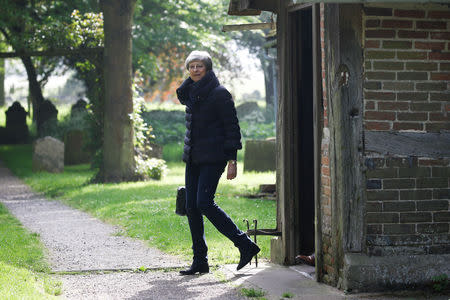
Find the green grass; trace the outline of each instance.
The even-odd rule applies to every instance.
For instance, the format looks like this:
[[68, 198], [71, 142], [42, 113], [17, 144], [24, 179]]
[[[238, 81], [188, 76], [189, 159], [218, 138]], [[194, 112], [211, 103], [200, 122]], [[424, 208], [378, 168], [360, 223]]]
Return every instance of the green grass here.
[[[0, 157], [12, 171], [18, 175], [35, 190], [60, 199], [72, 206], [88, 212], [94, 216], [113, 224], [121, 226], [126, 235], [149, 241], [151, 245], [171, 254], [178, 255], [186, 259], [191, 259], [192, 255], [190, 234], [186, 217], [181, 217], [175, 214], [175, 204], [176, 188], [184, 183], [184, 163], [168, 163], [168, 173], [162, 181], [157, 181], [111, 184], [87, 184], [93, 173], [87, 165], [65, 167], [63, 174], [31, 173], [31, 146], [2, 146], [0, 150]], [[239, 170], [237, 179], [228, 182], [223, 175], [216, 194], [216, 201], [230, 216], [242, 230], [247, 229], [242, 221], [245, 218], [251, 221], [258, 218], [258, 228], [274, 228], [276, 224], [276, 205], [275, 201], [249, 199], [239, 196], [246, 193], [255, 192], [258, 188], [259, 184], [276, 182], [274, 172], [260, 173], [242, 173], [242, 163], [239, 163]], [[239, 259], [239, 252], [230, 241], [220, 234], [205, 217], [205, 233], [208, 244], [210, 262], [214, 264], [237, 263]], [[260, 258], [270, 258], [270, 237], [261, 236], [257, 238], [261, 249]]]
[[54, 280], [48, 275], [49, 267], [44, 258], [44, 250], [37, 234], [30, 233], [24, 229], [18, 221], [10, 215], [4, 206], [0, 203], [0, 295], [6, 299], [45, 299], [52, 298], [52, 295], [59, 295], [61, 292], [61, 282]]
[[289, 292], [286, 292], [282, 294], [282, 298], [293, 298], [295, 295]]
[[264, 296], [265, 294], [265, 292], [263, 290], [251, 288], [242, 288], [241, 290], [241, 294], [247, 297], [252, 298], [259, 298]]

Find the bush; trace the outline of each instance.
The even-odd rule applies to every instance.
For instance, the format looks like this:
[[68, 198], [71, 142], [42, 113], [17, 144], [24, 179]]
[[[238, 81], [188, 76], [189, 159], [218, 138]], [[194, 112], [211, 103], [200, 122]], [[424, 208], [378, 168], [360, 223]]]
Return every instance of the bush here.
[[181, 143], [184, 141], [185, 131], [185, 115], [184, 111], [174, 110], [171, 111], [167, 110], [152, 110], [150, 111], [145, 111], [142, 113], [142, 117], [146, 123], [150, 125], [153, 129], [153, 133], [155, 136], [155, 143], [162, 145], [166, 145], [172, 143]]
[[182, 160], [183, 150], [184, 146], [183, 143], [172, 143], [164, 145], [163, 152], [163, 159], [169, 162], [179, 162]]
[[144, 99], [135, 95], [134, 100], [134, 111], [129, 115], [133, 123], [134, 131], [134, 140], [135, 154], [136, 174], [146, 179], [150, 178], [153, 179], [160, 180], [165, 173], [166, 169], [166, 163], [163, 159], [152, 158], [148, 156], [149, 150], [151, 150], [151, 142], [154, 140], [153, 129], [142, 117], [144, 109]]
[[142, 176], [146, 179], [152, 179], [159, 180], [165, 175], [167, 168], [166, 163], [164, 160], [155, 158], [145, 159], [139, 156], [135, 156], [136, 164], [136, 173]]
[[276, 133], [275, 130], [275, 124], [274, 122], [268, 123], [248, 122], [245, 121], [241, 122], [240, 121], [241, 133], [244, 139], [265, 139], [270, 137], [274, 137]]

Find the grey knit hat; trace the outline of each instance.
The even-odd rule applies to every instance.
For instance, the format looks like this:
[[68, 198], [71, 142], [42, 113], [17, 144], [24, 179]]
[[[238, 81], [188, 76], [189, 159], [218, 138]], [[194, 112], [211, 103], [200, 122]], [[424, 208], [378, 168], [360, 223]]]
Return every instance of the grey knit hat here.
[[189, 64], [193, 61], [201, 61], [205, 66], [207, 71], [212, 70], [212, 61], [211, 57], [208, 52], [204, 51], [203, 51], [193, 50], [186, 59], [185, 64], [186, 69], [189, 69]]

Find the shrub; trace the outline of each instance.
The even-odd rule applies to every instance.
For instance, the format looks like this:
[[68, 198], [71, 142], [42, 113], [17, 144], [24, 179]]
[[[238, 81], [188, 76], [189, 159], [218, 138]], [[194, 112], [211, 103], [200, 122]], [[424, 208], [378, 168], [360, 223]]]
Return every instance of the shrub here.
[[145, 159], [139, 156], [135, 156], [136, 164], [136, 173], [142, 176], [146, 179], [151, 179], [160, 180], [165, 174], [167, 170], [166, 162], [164, 160], [155, 158]]
[[155, 137], [155, 141], [157, 144], [164, 145], [172, 143], [180, 143], [184, 141], [185, 131], [185, 114], [183, 111], [175, 110], [170, 111], [168, 110], [153, 110], [149, 111], [142, 111], [142, 117], [144, 121], [152, 126]]
[[145, 102], [143, 98], [135, 95], [133, 99], [134, 103], [134, 111], [129, 115], [133, 123], [134, 130], [135, 162], [136, 168], [135, 170], [137, 175], [146, 179], [150, 178], [153, 179], [160, 180], [165, 173], [167, 167], [164, 160], [155, 158], [150, 158], [147, 154], [151, 148], [150, 142], [156, 137], [153, 134], [153, 128], [146, 123], [142, 116]]
[[242, 135], [244, 139], [265, 139], [269, 137], [274, 137], [275, 135], [275, 122], [267, 123], [250, 122], [242, 121], [244, 122], [240, 122], [241, 132]]

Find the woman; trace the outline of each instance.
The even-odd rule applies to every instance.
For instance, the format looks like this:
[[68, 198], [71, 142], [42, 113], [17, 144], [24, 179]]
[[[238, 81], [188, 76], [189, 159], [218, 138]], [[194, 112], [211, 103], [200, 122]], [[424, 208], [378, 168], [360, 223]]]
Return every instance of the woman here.
[[183, 275], [191, 275], [197, 273], [209, 273], [209, 268], [207, 254], [207, 246], [204, 235], [203, 215], [205, 215], [219, 231], [233, 242], [240, 252], [240, 259], [237, 269], [239, 270], [251, 261], [252, 257], [260, 251], [259, 247], [249, 239], [247, 235], [238, 228], [231, 219], [214, 201], [214, 195], [221, 176], [227, 165], [227, 180], [235, 179], [237, 172], [236, 151], [242, 148], [240, 130], [232, 96], [219, 82], [212, 69], [212, 61], [210, 55], [203, 51], [193, 51], [186, 59], [185, 65], [190, 75], [177, 90], [177, 96], [181, 103], [186, 106], [186, 131], [183, 160], [186, 164], [185, 178], [186, 194], [186, 208], [193, 246], [193, 263], [187, 270], [179, 271]]

